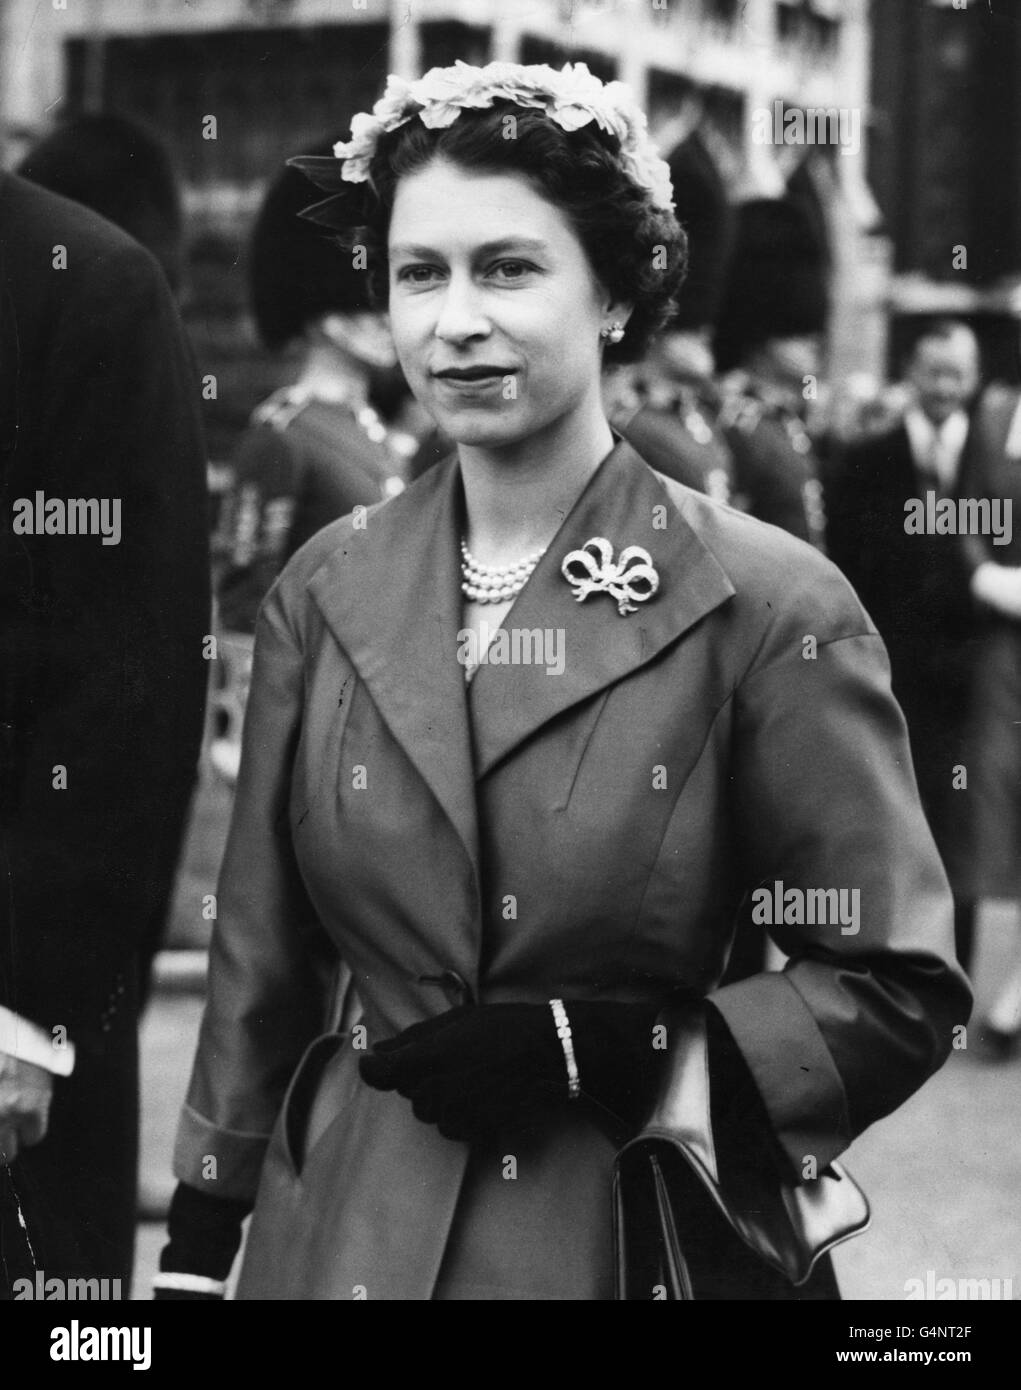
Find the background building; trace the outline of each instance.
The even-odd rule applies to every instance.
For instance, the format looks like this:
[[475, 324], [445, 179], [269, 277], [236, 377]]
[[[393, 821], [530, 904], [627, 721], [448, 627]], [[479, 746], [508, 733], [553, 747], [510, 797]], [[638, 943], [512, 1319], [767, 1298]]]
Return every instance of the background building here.
[[989, 372], [1019, 381], [1017, 342], [1021, 295], [1021, 5], [1012, 0], [900, 0], [895, 4], [872, 4], [872, 80], [868, 175], [895, 251], [891, 296], [894, 347], [900, 344], [918, 314], [945, 312], [969, 317], [982, 340]]
[[[61, 111], [111, 109], [141, 119], [168, 140], [184, 182], [194, 250], [189, 318], [209, 324], [243, 305], [243, 257], [248, 224], [268, 179], [284, 159], [332, 129], [344, 137], [351, 114], [370, 105], [389, 70], [413, 77], [432, 64], [496, 59], [555, 63], [583, 59], [600, 77], [624, 79], [634, 87], [665, 153], [699, 123], [736, 196], [779, 194], [791, 179], [816, 203], [829, 237], [836, 295], [830, 357], [834, 376], [881, 372], [886, 350], [885, 294], [890, 255], [865, 178], [865, 148], [839, 150], [835, 145], [779, 145], [756, 142], [756, 115], [781, 100], [788, 107], [843, 108], [862, 117], [868, 98], [870, 37], [867, 0], [347, 0], [6, 0], [0, 33], [0, 134], [5, 164], [11, 164]], [[236, 413], [214, 408], [210, 422], [214, 442]]]

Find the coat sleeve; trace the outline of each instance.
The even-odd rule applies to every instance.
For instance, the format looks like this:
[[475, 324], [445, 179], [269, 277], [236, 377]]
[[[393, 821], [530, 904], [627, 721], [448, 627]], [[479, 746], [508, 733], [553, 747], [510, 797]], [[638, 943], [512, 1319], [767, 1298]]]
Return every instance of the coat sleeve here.
[[[753, 1076], [780, 1145], [799, 1175], [810, 1154], [822, 1169], [866, 1127], [895, 1109], [945, 1061], [957, 1026], [968, 1022], [970, 990], [953, 957], [952, 902], [942, 864], [920, 807], [903, 716], [890, 691], [888, 662], [882, 641], [837, 573], [828, 565], [819, 572], [813, 602], [785, 605], [798, 616], [778, 622], [736, 692], [733, 793], [748, 882], [765, 888], [772, 903], [776, 888], [847, 890], [846, 905], [861, 905], [857, 922], [814, 925], [790, 919], [767, 927], [789, 959], [783, 972], [765, 972], [719, 989], [711, 996]], [[816, 655], [807, 657], [806, 636], [816, 637]]]
[[288, 1082], [306, 1045], [324, 1028], [337, 963], [326, 952], [316, 912], [308, 898], [293, 851], [289, 815], [291, 771], [300, 734], [303, 699], [303, 658], [298, 637], [288, 622], [278, 582], [267, 597], [257, 622], [251, 689], [245, 717], [241, 763], [233, 814], [218, 885], [217, 916], [211, 947], [208, 997], [190, 1084], [178, 1129], [174, 1166], [175, 1176], [195, 1187], [211, 1190], [208, 1179], [214, 1176], [217, 1195], [241, 1199], [254, 1197], [264, 1153]]

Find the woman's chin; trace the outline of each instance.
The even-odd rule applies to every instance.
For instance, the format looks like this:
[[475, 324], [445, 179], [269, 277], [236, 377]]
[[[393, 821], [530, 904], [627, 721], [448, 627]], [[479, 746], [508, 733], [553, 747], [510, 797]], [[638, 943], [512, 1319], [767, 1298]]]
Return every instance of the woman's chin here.
[[498, 448], [513, 444], [529, 432], [522, 421], [500, 418], [491, 412], [468, 410], [436, 411], [435, 417], [439, 426], [448, 437], [459, 444]]

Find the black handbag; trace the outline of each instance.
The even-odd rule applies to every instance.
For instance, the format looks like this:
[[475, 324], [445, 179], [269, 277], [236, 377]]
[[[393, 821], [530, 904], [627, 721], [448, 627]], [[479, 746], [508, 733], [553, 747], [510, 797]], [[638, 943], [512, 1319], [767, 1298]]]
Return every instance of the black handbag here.
[[614, 1165], [613, 1206], [616, 1299], [625, 1300], [676, 1300], [757, 1296], [732, 1292], [752, 1267], [775, 1283], [777, 1274], [792, 1286], [804, 1285], [820, 1257], [843, 1241], [867, 1229], [871, 1218], [866, 1196], [842, 1166], [834, 1162], [811, 1180], [795, 1186], [742, 1160], [740, 1153], [719, 1153], [711, 1125], [707, 1031], [704, 1012], [689, 1010], [670, 1019], [671, 1050], [657, 1104], [642, 1131], [619, 1151]]

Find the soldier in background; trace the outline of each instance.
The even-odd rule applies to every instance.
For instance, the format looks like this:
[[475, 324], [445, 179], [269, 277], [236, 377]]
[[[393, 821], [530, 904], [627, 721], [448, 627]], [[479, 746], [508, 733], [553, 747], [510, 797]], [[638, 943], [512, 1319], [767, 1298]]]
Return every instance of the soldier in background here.
[[966, 842], [972, 795], [955, 784], [955, 768], [968, 764], [967, 731], [976, 645], [976, 612], [970, 588], [970, 571], [984, 558], [980, 551], [969, 563], [956, 535], [915, 535], [905, 531], [905, 504], [932, 491], [940, 498], [961, 496], [961, 467], [969, 431], [969, 412], [980, 378], [979, 348], [973, 331], [961, 321], [939, 319], [922, 326], [903, 364], [910, 400], [902, 419], [881, 433], [860, 440], [846, 450], [840, 468], [833, 473], [827, 497], [831, 556], [849, 578], [884, 640], [890, 657], [893, 691], [906, 716], [921, 799], [955, 895], [955, 946], [961, 966], [969, 968], [977, 894], [969, 883], [975, 863]]
[[655, 342], [648, 358], [647, 401], [621, 409], [610, 420], [650, 465], [661, 472], [722, 502], [733, 501], [733, 463], [730, 447], [720, 425], [722, 399], [714, 378], [713, 332], [724, 287], [733, 220], [725, 186], [700, 137], [696, 133], [682, 144], [669, 161], [678, 217], [688, 236], [689, 270], [679, 298], [678, 313]]
[[738, 500], [751, 514], [825, 550], [825, 519], [820, 461], [805, 424], [804, 411], [808, 386], [817, 384], [828, 311], [826, 253], [809, 215], [792, 199], [756, 199], [738, 208], [735, 242], [715, 342], [718, 366], [730, 375], [724, 384], [726, 399], [721, 421], [733, 453]]
[[[370, 306], [366, 272], [320, 227], [298, 216], [308, 205], [307, 179], [289, 167], [271, 185], [254, 226], [250, 258], [252, 307], [259, 336], [270, 351], [290, 351], [298, 356], [297, 377], [257, 407], [229, 465], [231, 476], [214, 545], [222, 683], [214, 698], [220, 726], [208, 753], [214, 770], [230, 785], [236, 780], [256, 618], [261, 601], [290, 556], [321, 528], [360, 505], [369, 506], [403, 488], [409, 437], [389, 430], [369, 399], [374, 378], [395, 372], [396, 357], [384, 317]], [[331, 141], [311, 153], [331, 153]]]
[[[228, 631], [251, 634], [260, 602], [289, 557], [318, 530], [359, 505], [372, 505], [402, 487], [403, 456], [369, 399], [373, 373], [393, 370], [396, 358], [384, 317], [369, 305], [367, 276], [322, 228], [298, 217], [308, 200], [306, 179], [294, 169], [285, 169], [270, 187], [254, 227], [251, 246], [252, 307], [261, 341], [272, 351], [295, 350], [300, 356], [297, 378], [258, 406], [232, 460], [233, 481], [227, 497], [221, 543], [226, 564], [218, 584], [221, 623]], [[312, 153], [329, 153], [329, 143]]]

